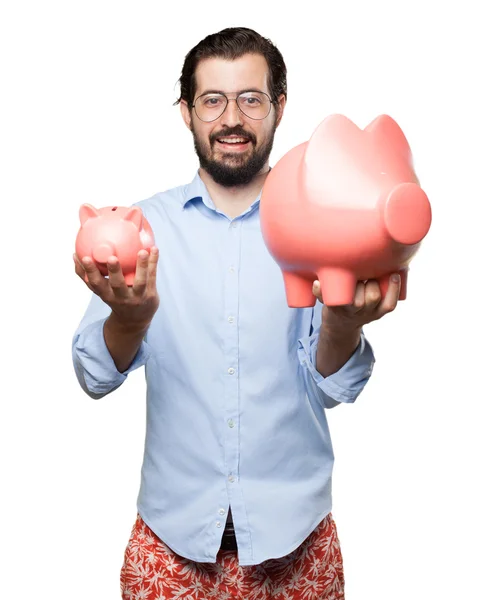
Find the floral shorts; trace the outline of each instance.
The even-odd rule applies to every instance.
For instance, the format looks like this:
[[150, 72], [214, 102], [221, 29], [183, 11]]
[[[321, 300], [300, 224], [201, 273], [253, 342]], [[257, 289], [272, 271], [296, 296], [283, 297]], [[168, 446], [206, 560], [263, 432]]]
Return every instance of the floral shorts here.
[[258, 565], [250, 566], [239, 566], [236, 552], [220, 550], [215, 563], [199, 563], [179, 556], [158, 538], [138, 515], [126, 549], [120, 577], [122, 600], [333, 600], [344, 600], [344, 580], [342, 556], [335, 523], [331, 512], [298, 548], [288, 555], [277, 559], [270, 559]]

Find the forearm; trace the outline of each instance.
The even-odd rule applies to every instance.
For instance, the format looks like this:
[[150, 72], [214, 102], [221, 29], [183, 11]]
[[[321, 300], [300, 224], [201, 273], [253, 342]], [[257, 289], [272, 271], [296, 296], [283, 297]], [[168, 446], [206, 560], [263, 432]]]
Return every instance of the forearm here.
[[349, 360], [356, 350], [360, 342], [361, 329], [355, 329], [351, 331], [345, 331], [331, 330], [323, 323], [319, 331], [319, 338], [316, 359], [316, 370], [325, 378], [335, 373]]
[[141, 325], [126, 325], [120, 322], [116, 317], [115, 313], [112, 312], [104, 324], [103, 333], [106, 345], [118, 371], [122, 373], [127, 370], [133, 361], [141, 345], [143, 339], [149, 327], [149, 323]]

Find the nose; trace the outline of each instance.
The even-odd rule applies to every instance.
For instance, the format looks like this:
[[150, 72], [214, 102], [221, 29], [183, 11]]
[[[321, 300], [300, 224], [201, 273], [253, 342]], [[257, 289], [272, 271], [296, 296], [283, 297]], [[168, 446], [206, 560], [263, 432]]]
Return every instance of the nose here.
[[116, 255], [116, 249], [113, 243], [108, 241], [99, 244], [94, 247], [92, 252], [93, 258], [96, 262], [103, 263], [107, 263], [108, 258], [113, 255]]
[[231, 128], [239, 124], [243, 124], [244, 122], [243, 115], [234, 99], [229, 99], [226, 109], [220, 118], [221, 124]]

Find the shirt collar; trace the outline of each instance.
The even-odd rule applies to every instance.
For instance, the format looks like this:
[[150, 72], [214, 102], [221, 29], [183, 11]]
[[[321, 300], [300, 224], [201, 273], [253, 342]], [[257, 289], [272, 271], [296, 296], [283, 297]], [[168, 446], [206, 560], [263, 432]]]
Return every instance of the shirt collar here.
[[[198, 170], [189, 185], [185, 185], [182, 206], [183, 210], [189, 202], [196, 200], [202, 200], [204, 205], [213, 210], [217, 210], [211, 198], [205, 184], [201, 178]], [[260, 201], [262, 193], [262, 189], [255, 200], [251, 205], [250, 210], [257, 206]]]

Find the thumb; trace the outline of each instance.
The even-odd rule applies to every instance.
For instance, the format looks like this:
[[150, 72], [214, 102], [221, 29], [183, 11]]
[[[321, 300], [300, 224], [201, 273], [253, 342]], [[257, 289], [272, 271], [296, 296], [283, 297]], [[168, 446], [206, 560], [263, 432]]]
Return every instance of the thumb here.
[[324, 303], [323, 301], [321, 285], [318, 279], [313, 282], [313, 286], [312, 290], [313, 294], [317, 297], [322, 304]]

